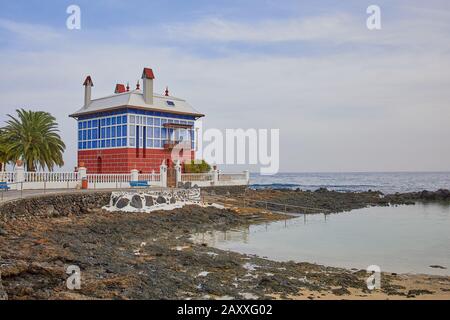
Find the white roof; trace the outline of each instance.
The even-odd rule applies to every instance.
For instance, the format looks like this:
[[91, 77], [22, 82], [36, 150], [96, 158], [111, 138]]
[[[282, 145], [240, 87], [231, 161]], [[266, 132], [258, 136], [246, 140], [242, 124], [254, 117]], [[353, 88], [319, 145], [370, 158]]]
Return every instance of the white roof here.
[[[205, 116], [196, 110], [189, 104], [185, 100], [170, 96], [166, 96], [155, 94], [153, 96], [153, 105], [147, 104], [144, 100], [142, 90], [134, 90], [128, 92], [120, 93], [97, 99], [93, 99], [88, 106], [85, 106], [69, 116], [76, 117], [86, 114], [121, 108], [135, 108], [148, 110], [182, 114], [187, 114], [200, 117]], [[171, 101], [176, 105], [172, 106], [167, 104], [167, 101]]]

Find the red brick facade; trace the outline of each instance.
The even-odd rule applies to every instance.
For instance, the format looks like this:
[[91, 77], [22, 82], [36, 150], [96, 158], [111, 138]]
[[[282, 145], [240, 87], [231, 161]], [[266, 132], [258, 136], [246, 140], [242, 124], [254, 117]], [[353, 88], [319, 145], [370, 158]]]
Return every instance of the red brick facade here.
[[[153, 170], [159, 174], [160, 166], [164, 159], [170, 168], [173, 164], [170, 160], [171, 156], [171, 150], [165, 149], [145, 149], [147, 150], [132, 148], [117, 148], [115, 149], [81, 150], [78, 151], [78, 162], [81, 166], [82, 162], [86, 168], [88, 173], [129, 173], [132, 169], [136, 169], [144, 173], [151, 173]], [[191, 151], [191, 156], [194, 160], [194, 151]]]

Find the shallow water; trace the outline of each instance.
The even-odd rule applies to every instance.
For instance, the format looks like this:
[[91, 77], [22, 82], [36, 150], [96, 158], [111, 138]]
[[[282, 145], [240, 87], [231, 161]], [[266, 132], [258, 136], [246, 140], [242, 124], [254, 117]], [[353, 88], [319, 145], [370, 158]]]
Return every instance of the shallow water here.
[[[327, 215], [302, 215], [290, 220], [255, 225], [225, 232], [210, 232], [195, 235], [193, 239], [221, 249], [256, 255], [279, 261], [293, 260], [299, 262], [309, 262], [339, 267], [364, 269], [371, 265], [379, 265], [382, 271], [404, 273], [420, 273], [440, 275], [450, 275], [450, 205], [440, 204], [418, 204], [409, 206], [373, 207], [354, 210], [350, 212]], [[431, 264], [448, 268], [444, 269], [431, 268]]]

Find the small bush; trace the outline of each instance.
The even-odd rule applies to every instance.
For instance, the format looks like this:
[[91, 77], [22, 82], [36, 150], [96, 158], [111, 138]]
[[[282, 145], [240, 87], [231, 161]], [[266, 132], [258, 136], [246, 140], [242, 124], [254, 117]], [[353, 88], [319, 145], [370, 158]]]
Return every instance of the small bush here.
[[204, 160], [201, 160], [201, 162], [192, 160], [191, 161], [190, 163], [185, 163], [184, 168], [186, 173], [206, 173], [210, 171], [211, 170], [211, 166]]

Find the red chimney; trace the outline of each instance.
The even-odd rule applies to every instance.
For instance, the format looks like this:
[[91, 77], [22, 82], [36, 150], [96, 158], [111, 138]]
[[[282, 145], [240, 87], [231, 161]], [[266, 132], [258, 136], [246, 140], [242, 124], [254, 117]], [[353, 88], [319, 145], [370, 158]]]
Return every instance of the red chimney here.
[[116, 94], [121, 93], [127, 92], [126, 91], [124, 84], [116, 84], [115, 91]]

